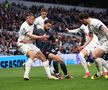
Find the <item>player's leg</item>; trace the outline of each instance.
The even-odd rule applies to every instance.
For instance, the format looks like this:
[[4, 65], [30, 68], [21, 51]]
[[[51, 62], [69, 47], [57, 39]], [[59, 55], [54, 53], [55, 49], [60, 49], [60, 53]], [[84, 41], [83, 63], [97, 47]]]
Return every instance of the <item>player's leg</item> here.
[[85, 56], [88, 56], [88, 51], [86, 49], [82, 49], [84, 50], [80, 51], [79, 56], [81, 63], [85, 71], [84, 79], [85, 78], [86, 78], [90, 76], [90, 72], [88, 68], [87, 63], [85, 59]]
[[54, 73], [59, 73], [59, 66], [57, 65], [59, 65], [57, 61], [53, 61]]
[[29, 74], [32, 64], [33, 61], [35, 57], [35, 53], [31, 50], [27, 52], [28, 59], [26, 63], [25, 64], [25, 69], [24, 76], [24, 80], [29, 80]]
[[[55, 49], [52, 49], [52, 47], [50, 47], [49, 49], [47, 49], [45, 54], [47, 58], [51, 61], [52, 60], [53, 61], [53, 70], [54, 70], [54, 75], [60, 79], [63, 79], [63, 77], [61, 73], [59, 73], [59, 66], [58, 66], [58, 62], [63, 63], [63, 61], [60, 61], [60, 60], [55, 60], [55, 58], [54, 58], [57, 53], [55, 50]], [[50, 71], [52, 71], [52, 69], [50, 68]], [[51, 54], [50, 52], [52, 52]], [[54, 54], [53, 54], [54, 53]]]
[[63, 79], [63, 77], [61, 73], [59, 71], [59, 62], [55, 61], [53, 61], [54, 73], [54, 75], [60, 79]]
[[[107, 68], [108, 66], [108, 65], [104, 59], [102, 58], [98, 58], [101, 60], [102, 64], [102, 75], [106, 78], [108, 78], [108, 71], [104, 66], [104, 64]], [[96, 62], [96, 66], [99, 73], [100, 71], [98, 64]]]
[[[108, 52], [108, 41], [104, 42], [100, 47], [99, 45], [93, 53], [93, 57], [95, 58], [96, 63], [97, 63], [99, 68], [99, 72], [97, 73], [96, 74], [97, 77], [102, 75], [102, 64], [108, 71], [108, 63], [103, 59], [101, 57], [104, 53]], [[95, 80], [95, 75], [93, 76], [94, 78]]]
[[[72, 78], [70, 77], [72, 76], [68, 75], [67, 70], [67, 68], [65, 64], [57, 53], [56, 55], [51, 53], [50, 53], [48, 57], [53, 60], [60, 63], [60, 66], [65, 76], [65, 78]], [[56, 62], [56, 64], [57, 64], [57, 63]], [[56, 69], [56, 68], [55, 67], [55, 69]]]
[[87, 63], [87, 66], [90, 67], [91, 65], [91, 55], [90, 55], [85, 58]]
[[54, 71], [53, 62], [52, 60], [49, 60], [49, 64], [51, 75], [54, 75]]
[[40, 51], [38, 51], [36, 55], [42, 62], [47, 75], [48, 75], [48, 78], [51, 79], [59, 79], [51, 75], [49, 64], [49, 63], [48, 59], [47, 61], [45, 55]]
[[[102, 62], [102, 64], [104, 67], [103, 66], [104, 70], [105, 73], [103, 74], [105, 78], [108, 78], [108, 64], [106, 60], [103, 59], [105, 58], [101, 58]], [[106, 41], [107, 42], [104, 42], [102, 46], [99, 47], [104, 51], [104, 54], [108, 53], [108, 41]]]
[[95, 79], [100, 78], [103, 72], [102, 67], [102, 61], [100, 57], [104, 54], [104, 51], [101, 49], [97, 47], [96, 49], [92, 54], [93, 57], [95, 61], [98, 72], [94, 75], [90, 78], [92, 79]]
[[[107, 62], [103, 59], [101, 58], [95, 59], [98, 60], [98, 63], [97, 63], [97, 61], [95, 62], [96, 63], [96, 66], [98, 71], [94, 76], [95, 76], [95, 78], [91, 77], [91, 79], [97, 79], [97, 78], [100, 78], [103, 75], [106, 79], [108, 79], [108, 65]], [[100, 66], [98, 64], [100, 59], [102, 64], [102, 66]], [[95, 76], [96, 75], [96, 76]]]
[[106, 78], [108, 78], [108, 71], [103, 65], [103, 76]]
[[29, 73], [32, 65], [33, 59], [34, 61], [35, 54], [33, 50], [28, 46], [30, 45], [22, 45], [19, 49], [24, 55], [25, 53], [28, 58], [27, 62], [24, 64], [24, 70], [25, 68], [24, 76], [24, 80], [29, 80]]
[[[108, 77], [108, 71], [103, 65], [103, 75], [105, 78]], [[108, 60], [104, 57], [106, 57], [106, 54], [105, 54], [101, 57], [107, 62], [106, 60]]]
[[59, 60], [59, 58], [57, 58], [55, 54], [49, 53], [48, 56], [49, 59], [53, 60], [54, 73], [56, 77], [60, 78], [58, 79], [63, 79], [63, 77], [61, 73], [59, 73], [59, 61], [60, 63], [64, 63], [64, 62]]
[[103, 67], [103, 71], [102, 75], [107, 79], [108, 79], [108, 63], [102, 58], [100, 58], [102, 62]]

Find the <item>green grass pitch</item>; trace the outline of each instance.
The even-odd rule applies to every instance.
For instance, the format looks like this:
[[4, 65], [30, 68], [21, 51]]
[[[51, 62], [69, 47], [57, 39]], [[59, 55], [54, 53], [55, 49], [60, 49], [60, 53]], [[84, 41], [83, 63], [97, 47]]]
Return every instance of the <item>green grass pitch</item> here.
[[[85, 79], [83, 78], [84, 72], [84, 71], [81, 65], [69, 65], [67, 66], [69, 74], [73, 75], [74, 77], [73, 79], [69, 80], [63, 79], [65, 80], [48, 80], [47, 78], [43, 67], [33, 67], [30, 73], [30, 80], [28, 81], [24, 81], [23, 78], [23, 72], [24, 72], [23, 68], [18, 68], [4, 69], [0, 69], [0, 90], [108, 90], [108, 80], [107, 80], [103, 77], [97, 80], [92, 80], [89, 78]], [[94, 65], [93, 64], [90, 68], [91, 73], [94, 74], [96, 71], [96, 69]], [[61, 70], [60, 71], [61, 73]]]

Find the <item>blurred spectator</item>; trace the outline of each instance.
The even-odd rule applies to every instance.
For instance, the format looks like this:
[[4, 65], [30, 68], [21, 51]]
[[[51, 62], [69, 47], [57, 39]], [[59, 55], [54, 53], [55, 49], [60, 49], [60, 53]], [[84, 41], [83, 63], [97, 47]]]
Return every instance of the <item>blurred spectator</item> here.
[[20, 53], [17, 46], [15, 52], [14, 50], [14, 55], [23, 55], [21, 52]]

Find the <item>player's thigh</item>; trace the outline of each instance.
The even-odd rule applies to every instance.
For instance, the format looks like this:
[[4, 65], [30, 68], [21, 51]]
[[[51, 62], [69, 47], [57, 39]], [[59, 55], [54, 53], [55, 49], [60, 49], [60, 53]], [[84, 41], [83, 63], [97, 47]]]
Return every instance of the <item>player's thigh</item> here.
[[49, 53], [48, 58], [53, 60], [56, 61], [62, 62], [62, 61], [59, 55], [51, 53]]
[[39, 51], [36, 53], [36, 57], [40, 59], [41, 59], [42, 62], [46, 61], [46, 57], [45, 56], [41, 51]]
[[19, 47], [19, 51], [26, 55], [27, 55], [27, 52], [31, 50], [32, 50], [28, 45], [24, 44]]
[[94, 58], [96, 58], [101, 57], [104, 53], [108, 53], [108, 41], [105, 42], [101, 45], [97, 47], [93, 53], [92, 53]]
[[97, 47], [93, 53], [92, 51], [92, 54], [93, 58], [97, 58], [101, 57], [104, 53], [104, 52], [101, 48]]
[[27, 55], [30, 59], [34, 60], [35, 56], [36, 56], [33, 50], [29, 50], [27, 53]]
[[88, 56], [90, 53], [90, 48], [88, 47], [86, 47], [79, 52], [84, 55], [84, 57]]
[[33, 50], [36, 55], [37, 53], [38, 52], [41, 50], [39, 48], [32, 44], [29, 44], [29, 47]]
[[106, 53], [108, 53], [108, 41], [105, 42], [101, 45], [98, 47], [101, 49]]
[[28, 57], [32, 59], [34, 59], [35, 55], [35, 53], [29, 45], [23, 44], [25, 45], [23, 45], [19, 47], [19, 51], [20, 51]]

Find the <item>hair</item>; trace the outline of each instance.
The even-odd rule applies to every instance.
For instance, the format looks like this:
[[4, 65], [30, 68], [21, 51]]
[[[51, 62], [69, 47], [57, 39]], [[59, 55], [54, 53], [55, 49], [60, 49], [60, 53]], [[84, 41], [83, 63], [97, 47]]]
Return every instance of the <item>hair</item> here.
[[49, 24], [53, 24], [53, 21], [49, 19], [48, 19], [44, 21], [44, 24], [51, 23]]
[[27, 12], [26, 15], [26, 17], [30, 16], [34, 16], [35, 17], [33, 13], [29, 12]]
[[80, 20], [85, 19], [86, 19], [90, 17], [88, 13], [86, 12], [81, 12], [79, 15], [79, 19], [82, 19]]
[[41, 8], [40, 12], [48, 12], [47, 9], [43, 8]]

